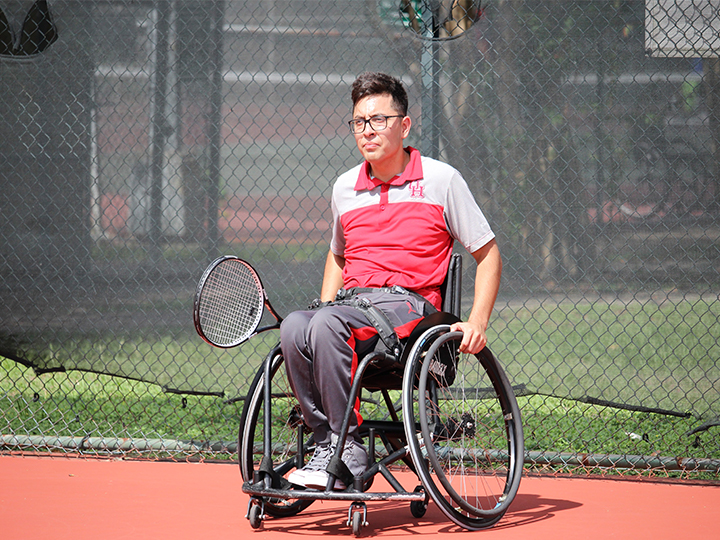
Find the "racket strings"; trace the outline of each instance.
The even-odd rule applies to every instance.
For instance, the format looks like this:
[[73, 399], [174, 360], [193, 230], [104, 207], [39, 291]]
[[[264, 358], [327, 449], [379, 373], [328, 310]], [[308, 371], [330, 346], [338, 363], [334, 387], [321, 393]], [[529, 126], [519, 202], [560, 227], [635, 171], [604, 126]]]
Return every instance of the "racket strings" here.
[[228, 346], [244, 340], [257, 328], [263, 313], [262, 288], [254, 272], [239, 260], [228, 260], [220, 264], [210, 273], [204, 286], [199, 310], [200, 322], [204, 334], [212, 343], [222, 346]]

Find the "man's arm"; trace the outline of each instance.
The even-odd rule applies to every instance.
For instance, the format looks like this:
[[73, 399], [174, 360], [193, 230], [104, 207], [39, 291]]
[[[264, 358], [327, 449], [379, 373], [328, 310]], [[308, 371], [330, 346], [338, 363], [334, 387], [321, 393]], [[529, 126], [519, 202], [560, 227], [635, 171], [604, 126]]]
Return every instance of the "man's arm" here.
[[336, 255], [330, 250], [327, 255], [320, 300], [325, 302], [334, 300], [337, 292], [344, 285], [342, 273], [345, 264], [345, 260], [343, 257]]
[[477, 263], [475, 281], [473, 306], [467, 322], [457, 323], [451, 326], [451, 331], [462, 331], [464, 335], [459, 350], [464, 353], [475, 354], [484, 348], [487, 342], [486, 331], [499, 289], [502, 270], [502, 262], [497, 242], [493, 240], [472, 254]]

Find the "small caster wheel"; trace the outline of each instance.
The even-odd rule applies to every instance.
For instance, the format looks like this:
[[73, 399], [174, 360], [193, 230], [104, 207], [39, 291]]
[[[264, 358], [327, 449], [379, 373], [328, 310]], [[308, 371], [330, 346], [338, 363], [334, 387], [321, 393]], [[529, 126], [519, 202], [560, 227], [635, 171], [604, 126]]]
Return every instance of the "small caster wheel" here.
[[262, 519], [263, 519], [261, 506], [258, 504], [253, 504], [249, 510], [248, 517], [250, 525], [253, 529], [259, 529], [262, 525]]
[[350, 507], [348, 514], [348, 520], [347, 524], [352, 526], [352, 530], [355, 537], [360, 537], [362, 527], [368, 524], [366, 520], [367, 516], [367, 509], [365, 504], [361, 502], [354, 502]]
[[424, 501], [412, 501], [410, 504], [410, 510], [412, 515], [416, 518], [422, 518], [425, 514], [427, 510], [428, 506]]
[[360, 512], [354, 512], [352, 518], [352, 530], [355, 537], [360, 537], [363, 524], [362, 513]]
[[[429, 501], [427, 493], [425, 493], [425, 497], [423, 501], [412, 501], [410, 504], [410, 508], [412, 515], [416, 518], [422, 518], [425, 514], [427, 510]], [[422, 485], [415, 487], [414, 492], [417, 493], [424, 493], [425, 491]]]

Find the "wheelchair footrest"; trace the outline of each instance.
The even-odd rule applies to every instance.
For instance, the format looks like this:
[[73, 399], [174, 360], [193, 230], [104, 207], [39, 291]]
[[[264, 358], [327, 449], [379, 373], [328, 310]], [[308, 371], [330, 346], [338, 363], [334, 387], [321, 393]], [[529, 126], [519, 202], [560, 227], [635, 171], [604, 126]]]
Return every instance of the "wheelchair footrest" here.
[[301, 499], [306, 500], [327, 500], [350, 501], [424, 501], [425, 497], [425, 493], [411, 492], [361, 492], [350, 489], [343, 491], [323, 491], [303, 489], [279, 489], [265, 488], [260, 484], [256, 484], [249, 482], [244, 482], [242, 488], [243, 492], [252, 496], [273, 498], [287, 500]]

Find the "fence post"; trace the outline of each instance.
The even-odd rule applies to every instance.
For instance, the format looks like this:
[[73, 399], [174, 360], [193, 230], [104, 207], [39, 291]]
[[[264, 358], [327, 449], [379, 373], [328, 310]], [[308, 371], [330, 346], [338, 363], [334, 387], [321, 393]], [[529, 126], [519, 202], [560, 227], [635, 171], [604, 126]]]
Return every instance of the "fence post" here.
[[[440, 121], [439, 100], [439, 46], [436, 38], [439, 38], [438, 6], [432, 5], [431, 10], [425, 10], [420, 14], [425, 20], [424, 28], [426, 33], [424, 37], [421, 54], [422, 114], [421, 150], [422, 154], [439, 160]], [[437, 4], [437, 2], [431, 2], [431, 4]]]
[[212, 68], [211, 106], [209, 128], [209, 177], [208, 210], [208, 224], [209, 254], [212, 259], [217, 258], [219, 251], [218, 209], [219, 203], [220, 177], [222, 104], [223, 98], [222, 94], [223, 76], [222, 70], [223, 64], [223, 31], [225, 4], [224, 0], [218, 0], [212, 4], [212, 27], [211, 38], [213, 43]]

